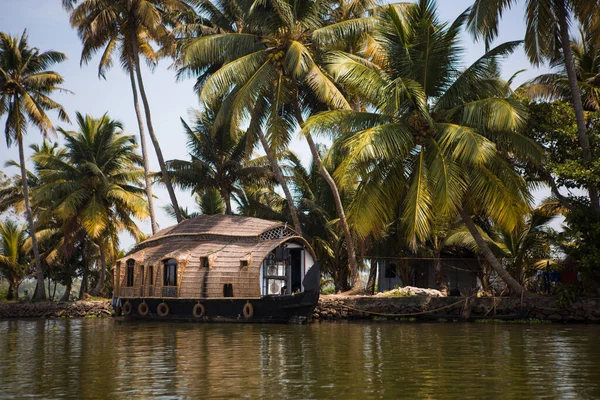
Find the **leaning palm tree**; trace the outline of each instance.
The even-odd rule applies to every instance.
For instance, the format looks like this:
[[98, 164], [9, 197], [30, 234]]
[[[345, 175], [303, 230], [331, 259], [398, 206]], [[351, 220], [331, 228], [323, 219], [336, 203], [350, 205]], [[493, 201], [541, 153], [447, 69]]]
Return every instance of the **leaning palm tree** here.
[[[289, 0], [269, 0], [260, 2], [236, 2], [236, 24], [231, 24], [229, 30], [212, 32], [184, 41], [183, 63], [188, 70], [197, 71], [202, 78], [198, 85], [201, 100], [209, 106], [224, 99], [232, 114], [232, 129], [238, 129], [246, 123], [250, 125], [250, 130], [258, 136], [272, 164], [276, 175], [286, 195], [296, 229], [301, 229], [296, 206], [284, 182], [284, 178], [273, 161], [280, 152], [287, 148], [292, 132], [304, 122], [304, 118], [316, 111], [328, 109], [351, 109], [350, 104], [325, 71], [322, 64], [323, 54], [343, 33], [349, 38], [373, 21], [368, 18], [356, 18], [331, 24], [331, 17], [327, 11], [339, 6], [335, 0], [297, 2]], [[340, 224], [344, 232], [352, 276], [353, 287], [359, 284], [358, 266], [351, 234], [337, 185], [324, 165], [312, 136], [308, 134], [306, 138], [314, 161], [332, 191]], [[211, 10], [219, 8], [204, 0], [203, 5]]]
[[[581, 36], [579, 40], [573, 40], [571, 44], [578, 86], [581, 94], [584, 111], [593, 112], [600, 110], [600, 44], [593, 32], [587, 32], [583, 28], [579, 30]], [[558, 100], [567, 101], [572, 97], [567, 75], [564, 64], [558, 60], [551, 65], [555, 71], [538, 76], [522, 85], [519, 89], [531, 98], [537, 100], [553, 101]]]
[[28, 263], [26, 247], [26, 241], [27, 233], [25, 229], [13, 221], [8, 220], [0, 223], [0, 272], [8, 279], [9, 285], [7, 300], [18, 299], [18, 292], [20, 283], [28, 272]]
[[192, 190], [197, 196], [205, 193], [207, 189], [216, 189], [224, 202], [226, 215], [233, 215], [232, 199], [242, 191], [242, 185], [260, 183], [270, 179], [271, 173], [264, 157], [252, 159], [250, 150], [253, 146], [253, 142], [249, 144], [249, 133], [240, 131], [230, 132], [228, 124], [221, 125], [215, 124], [215, 113], [208, 109], [201, 112], [196, 112], [194, 123], [192, 127], [182, 120], [183, 126], [188, 140], [187, 144], [190, 160], [171, 160], [167, 162], [168, 171], [170, 179], [173, 183], [183, 189]]
[[[469, 227], [472, 223], [470, 213], [484, 213], [508, 230], [512, 230], [529, 207], [530, 197], [523, 179], [518, 175], [500, 150], [511, 149], [517, 157], [542, 157], [536, 144], [515, 132], [524, 122], [524, 112], [519, 102], [507, 96], [511, 93], [507, 83], [498, 78], [498, 61], [517, 47], [520, 42], [509, 42], [492, 49], [463, 71], [459, 63], [461, 51], [458, 35], [467, 18], [467, 11], [449, 25], [438, 20], [434, 3], [424, 0], [417, 4], [390, 5], [382, 8], [377, 18], [378, 28], [372, 34], [379, 46], [378, 59], [364, 59], [341, 51], [328, 54], [329, 72], [348, 92], [360, 94], [370, 105], [369, 111], [331, 111], [316, 115], [307, 121], [303, 131], [328, 134], [337, 139], [336, 144], [348, 156], [337, 172], [343, 185], [358, 188], [349, 213], [362, 237], [383, 233], [399, 207], [401, 211], [401, 221], [407, 241], [415, 248], [431, 236], [433, 222], [438, 218], [461, 217]], [[478, 230], [470, 231], [497, 272], [517, 294], [524, 290], [504, 269], [479, 237]]]
[[70, 121], [63, 107], [48, 96], [56, 91], [65, 91], [60, 86], [63, 82], [62, 76], [48, 68], [65, 60], [66, 56], [62, 53], [54, 51], [42, 52], [36, 48], [29, 47], [26, 30], [21, 37], [14, 37], [4, 33], [0, 33], [0, 117], [6, 115], [5, 133], [7, 145], [17, 142], [19, 150], [19, 163], [21, 171], [22, 189], [29, 232], [32, 242], [37, 283], [36, 300], [45, 300], [46, 296], [44, 285], [44, 273], [42, 268], [36, 236], [35, 223], [30, 203], [26, 164], [23, 145], [23, 138], [26, 133], [28, 124], [35, 125], [45, 136], [54, 131], [54, 127], [45, 111], [56, 110], [61, 121]]
[[95, 53], [102, 52], [98, 70], [99, 77], [104, 77], [106, 72], [113, 64], [113, 58], [117, 52], [122, 66], [129, 75], [131, 84], [136, 115], [138, 122], [142, 152], [144, 160], [146, 196], [150, 206], [150, 211], [153, 234], [158, 228], [154, 208], [149, 167], [143, 122], [137, 95], [139, 89], [143, 103], [148, 131], [158, 159], [163, 181], [166, 187], [178, 221], [181, 221], [177, 199], [168, 175], [166, 165], [159, 142], [153, 127], [149, 103], [142, 78], [140, 56], [150, 64], [155, 66], [160, 56], [152, 46], [153, 42], [166, 48], [173, 44], [174, 36], [165, 25], [165, 13], [189, 9], [182, 0], [84, 0], [77, 2], [66, 0], [62, 3], [70, 12], [71, 25], [76, 28], [79, 36], [83, 43], [81, 62], [87, 64]]
[[[597, 1], [583, 0], [526, 0], [526, 21], [525, 50], [531, 62], [536, 66], [546, 61], [556, 61], [558, 56], [565, 68], [572, 102], [576, 116], [579, 144], [583, 154], [583, 160], [588, 164], [592, 162], [592, 153], [584, 116], [584, 108], [580, 89], [577, 83], [577, 73], [572, 50], [570, 36], [571, 16], [583, 22], [586, 27], [592, 28], [590, 19], [598, 15], [600, 9]], [[475, 0], [469, 15], [468, 28], [475, 38], [482, 37], [488, 45], [498, 35], [498, 25], [503, 12], [515, 4], [517, 0]], [[589, 184], [588, 189], [592, 208], [596, 211], [600, 210], [600, 203], [597, 188]]]
[[137, 239], [142, 235], [133, 218], [142, 219], [148, 217], [147, 204], [143, 197], [144, 190], [140, 187], [144, 172], [139, 167], [142, 163], [142, 159], [136, 152], [137, 146], [133, 137], [123, 133], [121, 123], [110, 119], [106, 114], [98, 119], [77, 113], [78, 132], [59, 129], [65, 142], [66, 151], [57, 154], [47, 153], [36, 153], [33, 158], [37, 165], [42, 184], [35, 192], [36, 199], [40, 204], [52, 209], [57, 218], [65, 224], [81, 227], [99, 250], [100, 258], [100, 271], [99, 278], [92, 294], [97, 295], [101, 292], [106, 278], [107, 264], [107, 254], [113, 252], [109, 249], [117, 245], [119, 232], [126, 231]]
[[[482, 236], [497, 256], [502, 258], [509, 273], [523, 285], [526, 283], [526, 279], [536, 270], [546, 266], [550, 261], [550, 244], [552, 233], [547, 230], [548, 223], [559, 214], [560, 208], [558, 202], [553, 199], [547, 199], [527, 216], [518, 224], [517, 228], [511, 231], [507, 231], [501, 227], [492, 224], [490, 231], [486, 232], [478, 226]], [[458, 246], [467, 248], [475, 252], [479, 250], [477, 243], [473, 240], [473, 236], [463, 226], [449, 233], [444, 242], [445, 246]]]

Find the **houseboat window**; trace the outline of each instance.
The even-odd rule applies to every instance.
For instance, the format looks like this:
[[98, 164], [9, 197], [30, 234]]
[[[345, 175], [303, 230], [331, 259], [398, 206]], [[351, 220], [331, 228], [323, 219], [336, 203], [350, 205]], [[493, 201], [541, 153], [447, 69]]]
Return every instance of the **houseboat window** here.
[[153, 267], [151, 264], [148, 268], [149, 280], [149, 285], [153, 285]]
[[224, 284], [223, 291], [223, 297], [233, 297], [233, 284], [229, 283], [228, 284]]
[[240, 260], [240, 266], [241, 268], [248, 267], [249, 265], [249, 261], [247, 260]]
[[145, 283], [144, 268], [143, 264], [141, 267], [140, 265], [140, 275], [141, 285], [143, 286]]
[[177, 261], [174, 259], [169, 259], [164, 262], [164, 275], [163, 286], [177, 286]]
[[127, 261], [126, 282], [126, 286], [131, 288], [134, 284], [134, 267], [135, 261], [133, 260], [129, 260]]
[[284, 252], [282, 248], [278, 248], [268, 256], [264, 261], [263, 267], [264, 273], [264, 292], [268, 295], [277, 295], [288, 294], [289, 281], [288, 270], [288, 266], [289, 262], [288, 258], [289, 252]]
[[208, 257], [200, 257], [200, 264], [201, 268], [209, 269], [209, 261]]

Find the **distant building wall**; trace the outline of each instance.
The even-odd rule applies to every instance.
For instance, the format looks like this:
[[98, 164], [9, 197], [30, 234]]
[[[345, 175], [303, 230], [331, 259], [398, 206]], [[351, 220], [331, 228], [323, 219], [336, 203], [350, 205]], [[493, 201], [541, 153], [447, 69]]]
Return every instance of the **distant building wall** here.
[[[390, 290], [397, 287], [410, 286], [425, 288], [437, 288], [435, 280], [435, 259], [408, 259], [386, 260], [378, 260], [378, 292]], [[441, 258], [442, 268], [442, 273], [448, 285], [449, 290], [457, 290], [463, 293], [468, 292], [480, 286], [478, 274], [481, 269], [479, 259]]]

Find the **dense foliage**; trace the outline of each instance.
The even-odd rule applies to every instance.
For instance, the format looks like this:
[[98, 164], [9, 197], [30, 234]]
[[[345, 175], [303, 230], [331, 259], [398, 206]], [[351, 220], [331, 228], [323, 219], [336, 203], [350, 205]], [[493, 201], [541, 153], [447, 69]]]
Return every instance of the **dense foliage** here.
[[[63, 5], [83, 45], [82, 65], [99, 53], [98, 76], [103, 78], [117, 58], [130, 80], [140, 140], [124, 132], [124, 126], [108, 117], [76, 114], [77, 131], [59, 129], [62, 145], [33, 145], [33, 169], [27, 171], [22, 139], [29, 125], [46, 134], [55, 130], [46, 111], [55, 110], [62, 121], [69, 121], [65, 110], [49, 96], [62, 88], [63, 78], [48, 68], [66, 59], [62, 53], [29, 47], [26, 33], [19, 37], [0, 35], [0, 114], [5, 120], [6, 143], [19, 146], [19, 160], [7, 164], [21, 169], [19, 177], [0, 176], [0, 213], [27, 214], [27, 228], [8, 219], [0, 225], [0, 270], [14, 291], [26, 276], [37, 277], [37, 297], [45, 298], [44, 277], [66, 285], [66, 300], [76, 277], [82, 280], [80, 293], [110, 294], [110, 270], [119, 253], [119, 236], [126, 231], [137, 240], [145, 238], [137, 223], [149, 217], [153, 234], [157, 228], [152, 187], [157, 184], [167, 187], [170, 203], [165, 209], [176, 221], [202, 214], [237, 214], [286, 221], [310, 241], [336, 290], [361, 289], [360, 271], [370, 268], [368, 290], [372, 291], [378, 261], [414, 256], [435, 258], [436, 284], [446, 290], [439, 257], [480, 256], [485, 265], [484, 287], [492, 274], [505, 282], [512, 294], [524, 294], [528, 281], [543, 265], [580, 271], [589, 286], [600, 283], [600, 120], [598, 112], [600, 58], [596, 1], [527, 0], [525, 40], [492, 45], [503, 12], [513, 1], [477, 0], [454, 21], [441, 21], [434, 0], [387, 4], [366, 0], [64, 0]], [[177, 79], [193, 78], [189, 87], [199, 95], [200, 109], [189, 123], [182, 120], [189, 156], [164, 161], [152, 118], [140, 66], [142, 60], [155, 67], [161, 58], [172, 58]], [[500, 62], [522, 44], [533, 65], [548, 62], [555, 69], [513, 90], [512, 83], [501, 78]], [[459, 35], [463, 29], [487, 43], [486, 50], [471, 66], [461, 63], [465, 47]], [[290, 147], [291, 138], [299, 132], [311, 151], [312, 160], [300, 160]], [[173, 186], [195, 197], [198, 210], [179, 207]], [[554, 196], [536, 209], [531, 189], [547, 185]], [[161, 170], [150, 172], [145, 133], [149, 132]], [[558, 213], [566, 217], [563, 231], [556, 233], [547, 226]], [[571, 40], [568, 26], [581, 25], [581, 39]], [[331, 147], [315, 142], [326, 135]]]

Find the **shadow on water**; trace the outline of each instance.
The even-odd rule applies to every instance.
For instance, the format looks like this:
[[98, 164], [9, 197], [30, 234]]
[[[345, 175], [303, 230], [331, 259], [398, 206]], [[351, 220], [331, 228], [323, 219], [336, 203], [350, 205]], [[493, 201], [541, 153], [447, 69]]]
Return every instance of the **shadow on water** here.
[[383, 324], [327, 323], [304, 326], [285, 325], [124, 323], [109, 319], [83, 319], [79, 320], [32, 320], [0, 321], [0, 398], [38, 397], [43, 398], [231, 398], [341, 398], [345, 399], [400, 398], [600, 398], [600, 393], [600, 326], [570, 325], [439, 324]]

